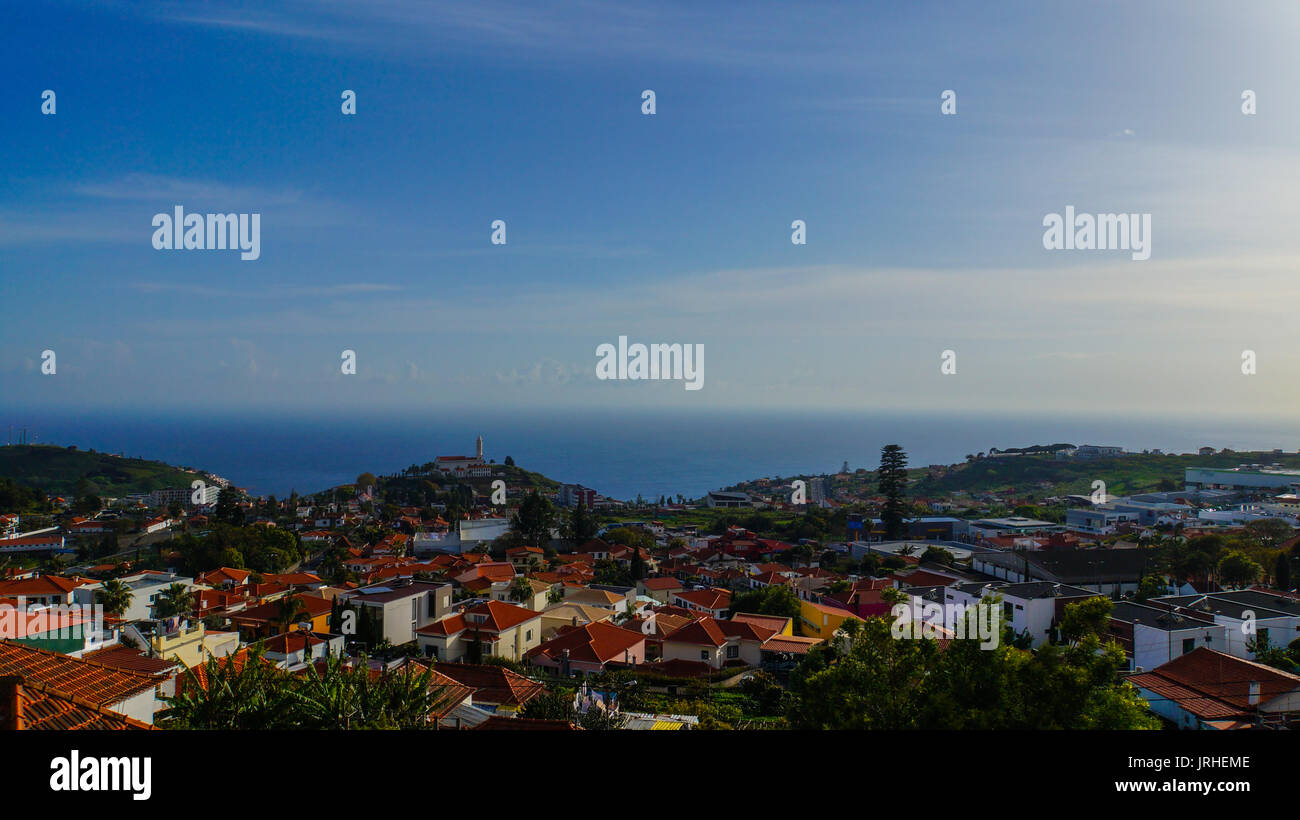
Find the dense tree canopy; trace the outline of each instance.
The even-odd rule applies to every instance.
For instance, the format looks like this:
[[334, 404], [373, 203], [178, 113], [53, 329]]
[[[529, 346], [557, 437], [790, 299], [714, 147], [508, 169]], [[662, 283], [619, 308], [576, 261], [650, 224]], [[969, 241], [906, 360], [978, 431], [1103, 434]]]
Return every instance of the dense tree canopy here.
[[1046, 645], [1033, 651], [1014, 648], [1004, 639], [997, 648], [983, 649], [977, 640], [953, 640], [943, 649], [935, 640], [895, 638], [887, 619], [847, 620], [843, 652], [831, 647], [812, 653], [792, 677], [794, 697], [788, 716], [792, 727], [806, 729], [1112, 729], [1157, 728], [1158, 722], [1149, 715], [1135, 687], [1117, 680], [1116, 672], [1126, 663], [1119, 645], [1105, 643], [1095, 627], [1103, 609], [1109, 611], [1109, 602], [1098, 598], [1102, 603], [1074, 613], [1069, 619], [1078, 641], [1069, 646]]
[[541, 495], [537, 490], [533, 490], [524, 499], [519, 509], [511, 519], [511, 530], [518, 536], [522, 543], [529, 546], [544, 547], [549, 543], [554, 522], [554, 509], [550, 499]]
[[174, 537], [167, 546], [180, 552], [182, 568], [186, 574], [194, 575], [220, 567], [245, 568], [261, 573], [274, 573], [282, 571], [304, 557], [305, 553], [294, 533], [276, 527], [260, 526], [234, 526], [218, 522], [203, 536], [187, 533]]

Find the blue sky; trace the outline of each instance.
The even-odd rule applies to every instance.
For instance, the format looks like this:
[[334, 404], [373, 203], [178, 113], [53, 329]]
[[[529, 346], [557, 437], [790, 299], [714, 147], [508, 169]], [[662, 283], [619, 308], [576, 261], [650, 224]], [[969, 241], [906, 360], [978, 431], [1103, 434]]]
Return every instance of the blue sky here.
[[[980, 4], [338, 2], [4, 4], [5, 185], [0, 188], [0, 392], [14, 408], [279, 410], [513, 407], [1062, 410], [1116, 413], [1287, 413], [1296, 398], [1300, 357], [1292, 332], [1300, 233], [1297, 8], [1293, 3], [1018, 3]], [[1041, 244], [1043, 216], [1072, 204], [1081, 211], [1152, 213], [1153, 256], [1143, 263], [1121, 252], [1047, 252]], [[597, 382], [595, 348], [618, 338], [705, 345], [705, 389], [688, 393], [679, 383]], [[151, 217], [178, 204], [193, 212], [260, 212], [262, 258], [252, 263], [224, 251], [155, 251]], [[491, 220], [507, 220], [508, 245], [489, 244]], [[341, 350], [357, 350], [358, 375], [339, 374]], [[790, 244], [791, 220], [807, 220], [808, 245]], [[957, 351], [958, 375], [939, 375], [943, 349]], [[957, 116], [939, 114], [942, 90], [958, 92]], [[1243, 349], [1258, 352], [1258, 375], [1241, 376]], [[1241, 90], [1257, 92], [1259, 114], [1242, 116]], [[340, 114], [342, 90], [357, 91], [357, 116]], [[58, 374], [40, 375], [42, 350], [58, 353]], [[57, 114], [40, 114], [41, 90], [57, 92]], [[641, 90], [657, 92], [657, 114], [641, 115]]]

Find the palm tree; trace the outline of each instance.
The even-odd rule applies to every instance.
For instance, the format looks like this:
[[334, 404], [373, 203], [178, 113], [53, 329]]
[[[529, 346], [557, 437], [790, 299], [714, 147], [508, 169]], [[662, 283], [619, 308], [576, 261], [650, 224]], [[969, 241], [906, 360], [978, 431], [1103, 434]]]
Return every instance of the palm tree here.
[[111, 579], [104, 582], [97, 594], [98, 601], [103, 606], [105, 611], [112, 615], [121, 615], [129, 606], [135, 594], [122, 582], [116, 579]]
[[190, 614], [193, 610], [195, 598], [193, 590], [180, 583], [175, 583], [162, 590], [154, 606], [156, 618], [167, 618], [178, 615]]
[[297, 596], [286, 596], [278, 601], [276, 622], [281, 628], [281, 632], [288, 632], [290, 625], [310, 618], [310, 614], [301, 598]]
[[532, 590], [531, 585], [525, 576], [517, 576], [513, 582], [510, 588], [508, 597], [513, 601], [518, 602], [525, 602], [532, 594]]
[[261, 647], [255, 646], [245, 652], [219, 659], [211, 655], [203, 665], [187, 669], [177, 683], [177, 695], [164, 699], [168, 706], [158, 717], [158, 724], [167, 728], [190, 729], [225, 729], [242, 730], [255, 729], [298, 728], [290, 689], [292, 678], [263, 660]]
[[289, 717], [296, 728], [325, 729], [353, 729], [376, 728], [406, 729], [429, 728], [436, 709], [444, 705], [449, 694], [445, 687], [432, 684], [433, 667], [409, 662], [398, 672], [372, 676], [364, 657], [357, 663], [347, 667], [338, 656], [327, 656], [320, 670], [313, 664], [290, 687]]

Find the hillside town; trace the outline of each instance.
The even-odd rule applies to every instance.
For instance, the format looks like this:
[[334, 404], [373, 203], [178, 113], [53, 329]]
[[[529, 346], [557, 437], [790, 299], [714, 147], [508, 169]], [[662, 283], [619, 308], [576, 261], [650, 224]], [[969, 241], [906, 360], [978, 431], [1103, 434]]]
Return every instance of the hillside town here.
[[[928, 471], [908, 470], [902, 448], [885, 447], [879, 468], [797, 479], [765, 479], [700, 497], [626, 503], [485, 458], [481, 436], [471, 456], [447, 456], [309, 496], [253, 497], [210, 473], [194, 485], [106, 499], [87, 483], [75, 497], [10, 492], [0, 515], [0, 727], [18, 729], [116, 729], [418, 726], [437, 729], [668, 730], [798, 728], [999, 728], [1286, 729], [1300, 727], [1300, 599], [1293, 576], [1300, 550], [1300, 473], [1261, 456], [1233, 467], [1186, 467], [1181, 485], [1121, 496], [1104, 491], [1109, 465], [1126, 457], [1122, 447], [1015, 453], [1018, 458], [1087, 460], [1099, 478], [1091, 493], [1056, 493], [1042, 482], [1006, 490], [920, 495]], [[939, 681], [973, 664], [1071, 664], [1093, 677], [1086, 692], [1006, 688], [993, 703], [952, 703], [989, 694], [943, 690]], [[400, 694], [408, 708], [329, 715], [270, 709], [271, 692], [312, 692], [331, 681]], [[910, 670], [915, 697], [906, 714], [855, 702], [899, 683], [873, 664], [885, 653]], [[981, 633], [983, 658], [966, 652], [976, 612], [991, 612], [996, 629]]]

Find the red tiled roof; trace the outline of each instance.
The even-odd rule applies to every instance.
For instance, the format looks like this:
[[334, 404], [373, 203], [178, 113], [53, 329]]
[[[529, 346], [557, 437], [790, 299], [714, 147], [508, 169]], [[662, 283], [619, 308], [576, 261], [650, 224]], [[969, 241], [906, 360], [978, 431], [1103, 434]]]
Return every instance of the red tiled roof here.
[[780, 616], [746, 613], [738, 613], [732, 614], [731, 621], [752, 624], [769, 630], [776, 633], [782, 632], [790, 623], [791, 618]]
[[695, 619], [686, 616], [670, 614], [666, 612], [661, 611], [656, 613], [655, 618], [655, 637], [663, 638]]
[[465, 610], [465, 614], [467, 623], [473, 623], [475, 619], [471, 616], [482, 615], [487, 617], [477, 623], [480, 627], [500, 632], [539, 617], [542, 614], [536, 611], [500, 601], [488, 601]]
[[[247, 648], [243, 648], [233, 654], [214, 659], [210, 657], [188, 669], [201, 689], [206, 690], [208, 685], [208, 673], [207, 666], [210, 661], [215, 660], [218, 669], [225, 669], [228, 664], [233, 664], [234, 671], [239, 672], [253, 656]], [[189, 682], [187, 676], [182, 676], [178, 679], [177, 694], [180, 694]], [[269, 667], [273, 666], [272, 662], [261, 656], [259, 662]]]
[[41, 575], [34, 578], [4, 581], [0, 581], [0, 595], [7, 596], [23, 596], [27, 597], [66, 594], [87, 583], [80, 579], [71, 579], [56, 575]]
[[728, 641], [726, 636], [713, 618], [704, 618], [690, 622], [670, 634], [663, 640], [668, 641], [721, 647]]
[[[432, 711], [432, 716], [439, 719], [447, 716], [457, 707], [473, 696], [473, 688], [460, 683], [454, 679], [432, 669], [429, 684], [430, 688], [441, 691]], [[413, 660], [409, 663], [413, 668], [413, 674], [421, 675], [430, 668], [428, 664], [417, 660]]]
[[0, 730], [150, 730], [154, 727], [106, 708], [102, 705], [78, 696], [66, 693], [46, 684], [28, 680], [20, 675], [0, 676]]
[[527, 653], [528, 657], [542, 654], [553, 659], [560, 659], [564, 651], [568, 650], [570, 660], [601, 664], [623, 660], [626, 651], [645, 641], [644, 634], [603, 622], [593, 622], [577, 627], [568, 627], [552, 638]]
[[[465, 630], [477, 627], [479, 630], [498, 634], [502, 631], [539, 617], [542, 613], [498, 601], [489, 601], [471, 608], [462, 613], [450, 615], [416, 630], [417, 634], [441, 636], [453, 635]], [[472, 614], [488, 615], [483, 621], [476, 623], [468, 616]]]
[[512, 563], [506, 562], [486, 562], [476, 564], [457, 577], [461, 579], [470, 580], [474, 578], [484, 578], [494, 581], [508, 581], [513, 579], [517, 573]]
[[761, 647], [765, 651], [805, 654], [814, 646], [821, 643], [824, 639], [808, 637], [779, 635], [771, 636]]
[[1249, 702], [1249, 686], [1252, 681], [1260, 684], [1259, 702], [1263, 704], [1280, 695], [1300, 691], [1300, 677], [1271, 667], [1203, 647], [1194, 650], [1148, 672], [1130, 676], [1128, 680], [1134, 684], [1175, 702], [1182, 708], [1202, 719], [1219, 719], [1251, 715], [1256, 709]]
[[694, 590], [677, 593], [675, 597], [705, 609], [721, 609], [729, 606], [731, 598], [730, 591], [714, 588], [702, 590]]
[[47, 685], [69, 696], [81, 698], [100, 706], [115, 704], [154, 687], [158, 683], [152, 675], [126, 671], [92, 661], [82, 660], [8, 641], [0, 641], [0, 675], [18, 675], [28, 682]]
[[660, 590], [681, 589], [682, 585], [681, 581], [675, 578], [669, 577], [656, 577], [654, 578], [648, 578], [641, 581], [642, 585], [648, 590]]
[[528, 678], [502, 666], [449, 663], [436, 663], [434, 667], [436, 671], [459, 683], [474, 690], [474, 701], [503, 706], [521, 706], [543, 694], [545, 687], [541, 682]]
[[307, 572], [295, 572], [297, 573], [275, 574], [266, 574], [263, 576], [265, 583], [270, 583], [283, 584], [287, 586], [298, 585], [305, 585], [318, 584], [322, 583], [322, 579], [316, 574]]
[[721, 621], [711, 617], [705, 617], [688, 623], [665, 637], [665, 642], [678, 642], [719, 647], [727, 643], [729, 638], [738, 637], [744, 640], [765, 641], [778, 631], [744, 621]]
[[[230, 615], [232, 621], [247, 625], [259, 623], [274, 623], [279, 619], [281, 612], [280, 600], [276, 600], [240, 611]], [[332, 611], [332, 602], [328, 599], [313, 595], [302, 594], [296, 596], [303, 604], [309, 618], [313, 620]]]
[[140, 650], [121, 645], [116, 645], [80, 655], [82, 660], [91, 661], [122, 670], [161, 676], [178, 669], [182, 666], [178, 661], [149, 657]]
[[266, 651], [286, 655], [325, 643], [326, 641], [313, 634], [296, 631], [291, 631], [267, 639], [264, 643]]
[[958, 582], [957, 578], [917, 569], [907, 574], [895, 573], [891, 577], [908, 586], [949, 586]]

